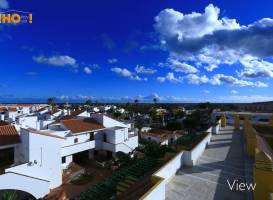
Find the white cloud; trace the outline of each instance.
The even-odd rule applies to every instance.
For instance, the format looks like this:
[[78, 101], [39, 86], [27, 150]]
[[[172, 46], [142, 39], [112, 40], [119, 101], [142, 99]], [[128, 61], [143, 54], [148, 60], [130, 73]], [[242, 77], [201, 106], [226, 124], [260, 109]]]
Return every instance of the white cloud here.
[[[234, 19], [230, 19], [226, 17], [220, 17], [220, 9], [210, 3], [205, 9], [205, 13], [200, 13], [194, 12], [187, 14], [171, 9], [163, 9], [155, 18], [155, 22], [154, 27], [159, 36], [161, 48], [169, 52], [169, 57], [176, 58], [182, 63], [194, 63], [194, 66], [202, 67], [208, 71], [212, 71], [224, 64], [229, 65], [240, 64], [244, 69], [237, 72], [241, 77], [254, 78], [273, 78], [273, 52], [272, 48], [273, 44], [273, 19], [268, 18], [264, 18], [247, 25], [241, 25]], [[266, 86], [266, 84], [259, 82], [253, 82], [253, 84], [244, 80], [227, 80], [231, 78], [222, 77], [222, 82], [233, 82], [237, 85], [241, 86], [246, 85], [250, 85], [260, 87]], [[245, 59], [249, 57], [252, 59]]]
[[152, 74], [156, 73], [157, 70], [156, 70], [152, 68], [145, 68], [147, 67], [137, 65], [135, 68], [135, 70], [137, 73], [144, 74]]
[[173, 58], [169, 58], [167, 63], [165, 63], [165, 66], [167, 66], [171, 68], [172, 69], [177, 72], [192, 73], [197, 73], [198, 71], [199, 70], [195, 68], [195, 67], [188, 64], [184, 62], [181, 62], [177, 59]]
[[110, 58], [109, 60], [108, 58], [108, 63], [112, 64], [117, 62], [118, 60], [115, 58]]
[[184, 80], [183, 79], [181, 76], [177, 77], [174, 76], [174, 73], [170, 72], [168, 74], [167, 72], [166, 79], [169, 81], [175, 83], [180, 83]]
[[268, 85], [264, 83], [259, 81], [253, 82], [239, 79], [232, 76], [228, 76], [223, 74], [215, 74], [212, 78], [208, 78], [206, 75], [200, 76], [199, 76], [195, 74], [190, 74], [186, 76], [186, 78], [190, 84], [196, 84], [196, 85], [208, 83], [214, 85], [219, 85], [226, 84], [232, 86], [244, 87], [246, 86], [262, 88], [263, 87], [268, 87]]
[[202, 91], [206, 94], [210, 94], [210, 91], [208, 90], [204, 90]]
[[190, 74], [186, 76], [186, 78], [190, 84], [195, 84], [197, 85], [207, 83], [209, 82], [209, 80], [206, 75], [200, 76], [194, 74]]
[[0, 9], [8, 9], [9, 8], [9, 4], [7, 0], [0, 0]]
[[262, 82], [258, 81], [254, 82], [243, 80], [238, 79], [232, 76], [228, 76], [223, 74], [215, 74], [210, 81], [211, 84], [216, 85], [228, 84], [229, 85], [243, 87], [247, 86], [256, 87], [267, 87], [268, 85]]
[[46, 64], [56, 66], [62, 66], [60, 67], [66, 66], [70, 66], [77, 67], [75, 59], [69, 56], [54, 56], [50, 57], [40, 56], [34, 56], [33, 59], [36, 63], [42, 64]]
[[145, 78], [142, 78], [136, 75], [127, 69], [125, 68], [114, 67], [116, 68], [111, 68], [111, 71], [115, 73], [120, 76], [125, 77], [126, 77], [131, 80], [143, 81], [147, 81], [149, 79]]
[[237, 94], [240, 93], [236, 90], [231, 90], [231, 93], [233, 94]]
[[154, 25], [157, 32], [161, 33], [161, 38], [163, 41], [167, 38], [173, 37], [177, 37], [180, 42], [186, 39], [193, 38], [199, 38], [205, 35], [211, 35], [214, 31], [221, 30], [228, 30], [239, 29], [240, 25], [236, 21], [235, 19], [231, 19], [225, 18], [219, 19], [220, 9], [210, 4], [205, 9], [205, 13], [198, 13], [194, 12], [190, 14], [184, 14], [180, 12], [176, 11], [172, 9], [166, 9], [161, 11], [158, 16], [155, 17], [156, 24]]
[[128, 77], [132, 76], [132, 73], [127, 69], [125, 68], [121, 69], [123, 68], [114, 67], [116, 68], [111, 68], [111, 71], [116, 73], [117, 74], [121, 76]]
[[247, 55], [240, 59], [241, 64], [244, 66], [244, 69], [239, 72], [239, 75], [244, 77], [251, 78], [261, 78], [265, 77], [269, 78], [273, 78], [273, 63], [265, 61], [266, 60], [258, 59], [257, 57], [249, 56], [251, 55]]
[[183, 77], [179, 76], [180, 77], [175, 77], [174, 73], [171, 72], [167, 73], [165, 77], [160, 76], [155, 79], [159, 82], [165, 82], [166, 80], [173, 83], [181, 83], [183, 81]]
[[92, 70], [88, 67], [84, 67], [84, 69], [83, 69], [86, 74], [92, 74]]
[[155, 79], [159, 82], [165, 82], [166, 78], [164, 77], [158, 77]]

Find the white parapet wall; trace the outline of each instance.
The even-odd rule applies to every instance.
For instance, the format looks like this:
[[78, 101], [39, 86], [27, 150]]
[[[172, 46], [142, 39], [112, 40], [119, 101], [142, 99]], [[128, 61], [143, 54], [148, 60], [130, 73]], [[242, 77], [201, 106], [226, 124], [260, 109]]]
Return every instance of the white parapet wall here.
[[211, 139], [211, 133], [207, 133], [209, 134], [197, 145], [190, 151], [184, 151], [183, 158], [183, 164], [187, 166], [194, 166], [199, 157], [201, 156], [209, 143]]
[[155, 171], [154, 175], [164, 178], [164, 183], [166, 183], [170, 181], [174, 176], [179, 169], [183, 166], [183, 157], [184, 151], [179, 152], [181, 153], [175, 154], [177, 155], [173, 158], [167, 163], [156, 172]]
[[214, 126], [212, 128], [212, 134], [219, 134], [220, 128], [220, 124], [221, 120], [218, 120]]
[[152, 182], [155, 183], [153, 187], [140, 198], [140, 200], [164, 200], [165, 198], [165, 189], [166, 185], [175, 175], [179, 169], [185, 165], [188, 166], [193, 166], [201, 155], [202, 155], [207, 146], [210, 142], [212, 133], [212, 127], [209, 128], [209, 129], [204, 132], [207, 132], [207, 136], [203, 138], [203, 140], [196, 145], [191, 151], [182, 151], [177, 154], [168, 162], [163, 166], [156, 172], [153, 174], [152, 178]]
[[152, 178], [152, 183], [153, 181], [154, 185], [145, 195], [140, 198], [140, 200], [164, 200], [165, 198], [165, 185], [166, 185], [163, 178], [159, 177], [154, 175]]
[[37, 199], [43, 198], [43, 197], [49, 193], [50, 189], [50, 182], [45, 180], [35, 178], [23, 175], [10, 172], [9, 172], [0, 176], [0, 190], [5, 190], [12, 189], [17, 190], [24, 191], [32, 195]]

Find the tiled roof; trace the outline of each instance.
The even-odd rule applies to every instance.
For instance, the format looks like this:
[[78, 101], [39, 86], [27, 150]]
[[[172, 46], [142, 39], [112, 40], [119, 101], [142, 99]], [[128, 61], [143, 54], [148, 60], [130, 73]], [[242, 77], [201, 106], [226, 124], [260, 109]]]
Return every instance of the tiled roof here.
[[31, 107], [35, 105], [33, 104], [16, 104], [16, 106], [25, 107]]
[[46, 136], [53, 137], [61, 139], [65, 139], [66, 138], [56, 135], [53, 134], [53, 133], [46, 131], [41, 131], [33, 129], [29, 129], [31, 128], [27, 129], [30, 133], [32, 133]]
[[7, 145], [15, 144], [20, 143], [20, 137], [15, 127], [11, 125], [3, 125], [5, 126], [0, 126], [0, 146]]
[[37, 112], [41, 112], [47, 110], [48, 108], [49, 107], [44, 107], [39, 109], [38, 108]]
[[8, 111], [13, 112], [17, 112], [17, 108], [15, 107], [0, 107], [0, 112], [4, 112]]
[[47, 113], [50, 115], [52, 115], [59, 112], [60, 111], [62, 110], [59, 109], [54, 109], [51, 111]]
[[93, 119], [89, 118], [85, 118], [83, 119], [78, 119], [62, 120], [61, 123], [69, 130], [73, 133], [78, 133], [92, 131], [105, 128], [105, 127], [97, 122]]
[[6, 112], [7, 110], [7, 108], [5, 107], [0, 107], [0, 112]]
[[173, 136], [174, 135], [180, 136], [183, 135], [184, 132], [182, 131], [171, 131], [159, 129], [152, 129], [147, 132], [142, 132], [141, 134], [149, 136], [151, 136], [155, 137], [160, 138], [161, 141], [163, 141]]
[[15, 107], [8, 107], [8, 111], [11, 112], [17, 112], [17, 108]]

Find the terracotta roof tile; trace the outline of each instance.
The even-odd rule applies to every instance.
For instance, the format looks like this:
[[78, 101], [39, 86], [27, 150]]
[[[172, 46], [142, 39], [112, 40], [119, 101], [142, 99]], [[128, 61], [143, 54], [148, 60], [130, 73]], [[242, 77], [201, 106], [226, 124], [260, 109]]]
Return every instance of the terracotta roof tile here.
[[8, 111], [6, 107], [0, 107], [0, 112], [4, 112]]
[[7, 145], [15, 144], [20, 143], [20, 137], [15, 127], [11, 125], [3, 125], [5, 126], [0, 126], [0, 146]]
[[65, 139], [66, 138], [56, 135], [53, 134], [53, 133], [46, 131], [41, 131], [29, 128], [27, 130], [31, 133], [42, 135], [46, 136], [53, 137], [61, 139]]
[[97, 122], [93, 119], [89, 118], [85, 118], [83, 119], [78, 119], [62, 120], [61, 123], [69, 130], [73, 133], [78, 133], [92, 131], [105, 128], [105, 127]]
[[8, 107], [8, 111], [11, 112], [17, 112], [17, 108], [15, 107]]
[[163, 141], [173, 136], [174, 135], [180, 136], [184, 134], [182, 133], [186, 134], [182, 131], [173, 131], [158, 129], [152, 129], [147, 132], [142, 132], [141, 134], [149, 136], [157, 137], [160, 138], [161, 141]]

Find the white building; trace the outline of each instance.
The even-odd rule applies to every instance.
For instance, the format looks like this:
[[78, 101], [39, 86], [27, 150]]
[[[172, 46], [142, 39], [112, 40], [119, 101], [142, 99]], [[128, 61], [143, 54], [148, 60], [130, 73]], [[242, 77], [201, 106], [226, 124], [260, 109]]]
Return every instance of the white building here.
[[[10, 144], [0, 145], [0, 149], [10, 146], [14, 149], [14, 164], [9, 168], [5, 169], [5, 173], [0, 176], [0, 190], [9, 189], [14, 189], [24, 191], [30, 193], [36, 198], [41, 198], [48, 194], [50, 190], [62, 185], [62, 175], [63, 169], [67, 168], [73, 162], [73, 158], [75, 154], [86, 151], [88, 152], [89, 158], [93, 158], [95, 153], [102, 152], [115, 156], [117, 152], [131, 153], [138, 145], [138, 137], [132, 129], [132, 125], [123, 123], [101, 114], [94, 114], [89, 117], [87, 117], [90, 114], [84, 111], [73, 113], [73, 115], [65, 116], [55, 122], [48, 125], [48, 129], [44, 130], [37, 130], [29, 126], [21, 127], [19, 134], [16, 134], [14, 125], [12, 129], [18, 140], [15, 144]], [[0, 142], [5, 136], [6, 140], [12, 136], [9, 133], [10, 129], [1, 128], [4, 130], [0, 134]]]
[[161, 145], [167, 145], [173, 142], [183, 135], [185, 135], [186, 134], [182, 131], [171, 131], [159, 129], [152, 129], [148, 127], [143, 127], [141, 130], [141, 139], [148, 141], [154, 142]]

